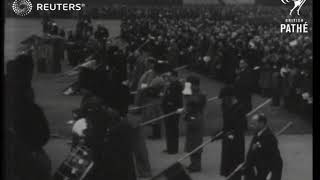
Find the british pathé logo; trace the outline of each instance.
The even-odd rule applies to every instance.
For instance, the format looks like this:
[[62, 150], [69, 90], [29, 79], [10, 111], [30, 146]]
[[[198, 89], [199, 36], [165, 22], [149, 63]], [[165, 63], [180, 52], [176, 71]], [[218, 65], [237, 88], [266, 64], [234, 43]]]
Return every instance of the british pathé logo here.
[[[308, 23], [302, 18], [300, 18], [300, 11], [303, 5], [305, 4], [306, 0], [281, 0], [282, 3], [288, 5], [291, 3], [289, 2], [293, 2], [294, 6], [293, 7], [290, 11], [289, 13], [290, 17], [291, 17], [296, 14], [297, 16], [298, 14], [298, 18], [290, 18], [285, 19], [285, 23], [280, 24], [280, 32], [283, 33], [308, 33]], [[292, 12], [297, 12], [295, 13]]]
[[[78, 11], [83, 10], [81, 9], [85, 7], [85, 4], [81, 3], [36, 3], [35, 6], [35, 11]], [[15, 0], [12, 4], [12, 8], [15, 14], [19, 15], [20, 16], [25, 16], [31, 13], [33, 6], [30, 0]]]
[[32, 10], [32, 3], [28, 0], [15, 0], [12, 5], [13, 10], [15, 14], [22, 16], [25, 16], [29, 14]]
[[291, 16], [294, 10], [296, 10], [298, 16], [299, 14], [300, 16], [300, 10], [306, 1], [307, 0], [281, 0], [283, 4], [290, 4], [288, 3], [293, 2], [294, 4], [294, 6], [290, 11], [289, 15]]
[[285, 19], [285, 21], [286, 23], [281, 24], [280, 27], [280, 32], [283, 33], [308, 33], [308, 23], [302, 19]]

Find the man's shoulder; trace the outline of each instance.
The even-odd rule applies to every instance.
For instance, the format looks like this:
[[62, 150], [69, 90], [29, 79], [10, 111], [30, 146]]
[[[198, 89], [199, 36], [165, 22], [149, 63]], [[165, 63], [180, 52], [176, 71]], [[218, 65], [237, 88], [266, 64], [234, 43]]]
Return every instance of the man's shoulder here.
[[261, 135], [260, 139], [270, 142], [277, 142], [277, 139], [275, 135], [272, 130], [268, 127]]

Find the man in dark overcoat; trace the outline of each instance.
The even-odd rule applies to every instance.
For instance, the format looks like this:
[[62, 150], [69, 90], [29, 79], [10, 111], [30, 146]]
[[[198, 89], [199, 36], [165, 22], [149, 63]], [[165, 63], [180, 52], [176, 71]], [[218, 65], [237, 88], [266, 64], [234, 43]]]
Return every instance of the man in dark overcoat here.
[[[182, 92], [183, 88], [181, 83], [178, 79], [178, 73], [173, 70], [169, 72], [169, 78], [168, 76], [169, 83], [165, 89], [164, 95], [162, 101], [162, 109], [164, 114], [166, 114], [175, 111], [180, 108], [182, 107], [183, 98], [182, 97]], [[179, 139], [179, 119], [180, 115], [179, 114], [175, 114], [175, 115], [169, 117], [164, 121], [166, 134], [166, 145], [167, 149], [164, 151], [169, 154], [174, 154], [178, 153]]]
[[243, 105], [245, 109], [245, 113], [248, 113], [252, 108], [252, 88], [253, 84], [252, 79], [252, 72], [249, 68], [247, 62], [244, 60], [240, 60], [238, 73], [235, 81], [234, 86], [236, 94], [235, 94], [239, 102]]
[[267, 119], [264, 114], [257, 114], [252, 117], [250, 122], [250, 126], [255, 130], [255, 134], [251, 142], [249, 151], [248, 151], [246, 163], [245, 168], [244, 168], [247, 175], [246, 178], [248, 180], [263, 180], [267, 179], [274, 180], [281, 180], [282, 173], [283, 163], [278, 146], [278, 140], [270, 129], [267, 124]]
[[[204, 111], [206, 104], [207, 99], [205, 94], [200, 90], [200, 78], [193, 76], [189, 76], [186, 81], [184, 91], [183, 89], [184, 101], [184, 119], [186, 123], [186, 134], [185, 151], [190, 152], [202, 144], [203, 140], [204, 116]], [[187, 169], [191, 172], [197, 172], [201, 171], [201, 157], [202, 151], [200, 150], [189, 157], [191, 162]]]
[[[232, 131], [232, 134], [223, 139], [222, 144], [222, 153], [220, 174], [223, 176], [227, 176], [235, 169], [236, 169], [239, 164], [244, 161], [245, 151], [245, 144], [244, 133], [247, 128], [246, 118], [246, 114], [244, 106], [237, 99], [234, 94], [234, 88], [227, 86], [221, 90], [220, 94], [220, 98], [222, 98], [223, 123], [223, 130], [227, 132], [228, 131]], [[234, 180], [240, 180], [241, 176], [236, 176], [231, 179]]]

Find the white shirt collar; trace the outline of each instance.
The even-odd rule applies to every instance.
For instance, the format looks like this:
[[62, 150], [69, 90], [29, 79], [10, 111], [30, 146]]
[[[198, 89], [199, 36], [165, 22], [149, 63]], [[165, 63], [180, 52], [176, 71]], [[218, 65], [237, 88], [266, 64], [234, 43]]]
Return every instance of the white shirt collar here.
[[267, 126], [265, 127], [257, 133], [257, 137], [258, 135], [260, 137], [262, 134], [267, 128]]

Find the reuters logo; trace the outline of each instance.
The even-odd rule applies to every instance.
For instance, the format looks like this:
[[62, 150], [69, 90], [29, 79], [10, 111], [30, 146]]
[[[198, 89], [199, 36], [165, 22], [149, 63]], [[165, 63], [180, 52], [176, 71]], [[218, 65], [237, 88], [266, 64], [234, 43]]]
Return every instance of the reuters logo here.
[[32, 10], [32, 3], [28, 0], [15, 0], [12, 5], [12, 8], [15, 13], [16, 14], [20, 16], [25, 16], [29, 14]]

